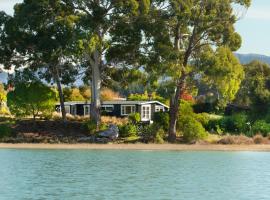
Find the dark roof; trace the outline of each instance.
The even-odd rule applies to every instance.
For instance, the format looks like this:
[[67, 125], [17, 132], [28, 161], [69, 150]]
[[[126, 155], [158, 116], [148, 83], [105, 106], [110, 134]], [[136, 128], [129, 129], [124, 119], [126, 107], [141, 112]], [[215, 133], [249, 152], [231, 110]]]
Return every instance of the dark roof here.
[[[161, 105], [167, 108], [169, 108], [168, 106], [158, 101], [132, 101], [120, 100], [116, 100], [114, 101], [104, 101], [103, 100], [102, 105], [109, 105], [113, 104], [114, 105], [118, 104], [123, 105], [138, 105], [151, 104], [156, 103]], [[65, 105], [69, 105], [84, 104], [90, 104], [90, 102], [78, 101], [73, 101], [69, 102], [65, 102]], [[59, 104], [60, 103], [56, 104], [59, 105]]]

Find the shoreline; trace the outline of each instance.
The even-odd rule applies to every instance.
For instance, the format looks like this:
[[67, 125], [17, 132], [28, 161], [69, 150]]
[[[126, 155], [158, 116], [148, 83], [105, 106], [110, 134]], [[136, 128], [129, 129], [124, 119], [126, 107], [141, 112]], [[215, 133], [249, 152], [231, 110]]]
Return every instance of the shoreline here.
[[173, 144], [32, 144], [28, 143], [22, 144], [14, 144], [0, 143], [0, 149], [33, 149], [42, 150], [40, 149], [49, 150], [135, 150], [158, 151], [253, 151], [270, 152], [270, 145], [210, 145], [195, 145]]

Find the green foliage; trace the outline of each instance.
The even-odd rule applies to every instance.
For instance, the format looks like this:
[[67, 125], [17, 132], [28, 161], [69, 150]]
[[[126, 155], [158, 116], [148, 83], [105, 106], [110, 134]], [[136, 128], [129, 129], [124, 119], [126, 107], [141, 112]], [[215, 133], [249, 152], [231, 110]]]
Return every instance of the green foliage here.
[[148, 101], [149, 99], [159, 101], [163, 103], [166, 103], [166, 99], [165, 99], [162, 97], [156, 94], [155, 92], [151, 93], [146, 92], [143, 94], [131, 94], [128, 96], [128, 100], [135, 101]]
[[262, 134], [264, 136], [268, 136], [270, 133], [270, 124], [263, 120], [259, 120], [255, 122], [252, 126], [252, 131], [253, 135], [258, 134]]
[[85, 125], [90, 134], [92, 134], [96, 133], [97, 129], [97, 124], [92, 120], [90, 120], [86, 122]]
[[155, 143], [159, 144], [163, 144], [164, 143], [165, 131], [161, 128], [159, 129], [158, 130], [155, 137], [154, 142]]
[[119, 133], [120, 137], [126, 137], [137, 136], [138, 133], [137, 126], [133, 124], [128, 123], [130, 124], [126, 124], [119, 127]]
[[163, 142], [164, 144], [164, 139], [166, 135], [166, 133], [162, 127], [160, 127], [160, 125], [156, 123], [154, 123], [152, 124], [143, 126], [141, 131], [140, 136], [141, 136], [143, 141], [147, 143], [149, 142], [162, 144]]
[[245, 78], [241, 85], [241, 88], [237, 95], [237, 97], [235, 101], [236, 103], [243, 106], [247, 106], [251, 107], [252, 112], [256, 117], [261, 116], [263, 116], [269, 112], [270, 92], [270, 69], [268, 64], [257, 61], [253, 61], [245, 66]]
[[77, 88], [69, 88], [67, 87], [63, 89], [63, 93], [65, 101], [83, 101], [88, 100], [90, 99], [85, 99], [81, 92], [82, 91]]
[[199, 122], [205, 127], [207, 126], [210, 120], [210, 117], [208, 113], [200, 113], [198, 114], [194, 114], [194, 118]]
[[231, 116], [227, 116], [223, 117], [220, 121], [220, 126], [224, 131], [229, 133], [240, 134], [242, 133], [247, 134], [250, 128], [248, 124], [248, 118], [246, 114], [239, 113]]
[[131, 114], [130, 114], [128, 118], [131, 123], [135, 125], [139, 123], [141, 121], [141, 117], [140, 113], [133, 113]]
[[213, 131], [220, 135], [220, 134], [227, 133], [241, 135], [239, 134], [244, 134], [248, 136], [250, 136], [250, 123], [248, 115], [247, 115], [244, 113], [239, 113], [229, 116], [225, 116], [220, 119], [213, 119], [209, 120], [209, 121], [206, 126], [205, 126], [207, 130], [212, 132]]
[[20, 83], [15, 86], [15, 90], [8, 93], [7, 100], [8, 106], [12, 114], [19, 117], [23, 117], [32, 115], [34, 119], [38, 116], [47, 115], [53, 112], [57, 98], [56, 91], [51, 88], [47, 86], [40, 82], [32, 82], [28, 83]]
[[0, 138], [7, 137], [11, 135], [12, 131], [11, 127], [7, 124], [0, 124]]
[[193, 106], [192, 108], [193, 104], [187, 101], [183, 100], [181, 100], [180, 105], [180, 109], [179, 107], [180, 113], [180, 115], [193, 115], [194, 113]]
[[154, 123], [160, 126], [163, 130], [168, 131], [169, 125], [169, 113], [165, 112], [155, 112], [153, 118]]
[[214, 53], [211, 49], [202, 53], [199, 62], [199, 70], [203, 71], [203, 83], [207, 85], [210, 88], [208, 89], [213, 91], [213, 87], [216, 91], [212, 95], [218, 100], [217, 102], [219, 107], [222, 108], [226, 107], [227, 103], [233, 101], [240, 87], [241, 82], [244, 77], [244, 71], [243, 67], [238, 60], [234, 55], [229, 48], [223, 47], [219, 47]]
[[180, 103], [180, 113], [177, 124], [177, 128], [183, 135], [184, 140], [187, 142], [193, 142], [200, 139], [204, 139], [207, 135], [207, 133], [203, 125], [207, 125], [209, 120], [209, 116], [205, 113], [198, 114], [194, 113], [193, 108], [193, 104], [189, 102], [182, 100]]
[[177, 129], [181, 132], [182, 132], [184, 140], [187, 142], [193, 142], [197, 140], [205, 138], [207, 134], [207, 133], [204, 127], [205, 126], [207, 125], [209, 120], [210, 120], [209, 116], [205, 113], [196, 114], [193, 110], [193, 104], [189, 102], [182, 100], [180, 103], [180, 114], [177, 123]]
[[108, 125], [104, 123], [102, 123], [98, 126], [100, 127], [97, 127], [97, 123], [93, 120], [88, 120], [90, 121], [85, 122], [85, 124], [84, 124], [86, 128], [90, 134], [96, 134], [98, 130], [99, 131], [103, 131], [107, 129], [108, 129]]
[[181, 116], [179, 120], [179, 127], [183, 135], [183, 140], [184, 138], [185, 142], [191, 143], [196, 141], [202, 139], [206, 138], [207, 134], [206, 130], [204, 128], [201, 123], [197, 121], [197, 120], [190, 116]]
[[209, 120], [208, 124], [205, 126], [206, 130], [210, 132], [214, 132], [218, 134], [218, 135], [222, 135], [224, 130], [221, 128], [220, 123], [221, 125], [220, 121], [222, 120], [218, 119], [212, 119], [210, 120]]

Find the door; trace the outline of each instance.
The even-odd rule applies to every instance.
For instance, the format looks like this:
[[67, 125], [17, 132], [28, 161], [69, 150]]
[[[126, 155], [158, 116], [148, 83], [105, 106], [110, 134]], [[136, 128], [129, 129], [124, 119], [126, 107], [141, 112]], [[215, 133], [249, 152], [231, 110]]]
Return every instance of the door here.
[[150, 121], [151, 119], [151, 105], [142, 105], [141, 110], [141, 120], [144, 121]]

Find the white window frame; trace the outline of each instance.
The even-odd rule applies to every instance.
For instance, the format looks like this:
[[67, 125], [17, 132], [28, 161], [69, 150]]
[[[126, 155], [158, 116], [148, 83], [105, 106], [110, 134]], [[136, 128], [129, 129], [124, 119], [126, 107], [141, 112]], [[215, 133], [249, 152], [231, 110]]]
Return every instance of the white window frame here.
[[144, 121], [151, 121], [151, 105], [142, 105], [141, 108], [141, 120]]
[[[84, 116], [90, 115], [90, 105], [84, 105]], [[86, 112], [86, 108], [88, 108], [88, 113]]]
[[70, 108], [70, 114], [75, 116], [76, 114], [77, 116], [77, 105], [71, 105]]
[[[134, 105], [121, 105], [121, 115], [123, 116], [127, 116], [131, 114], [136, 112], [136, 106]], [[126, 107], [131, 107], [131, 113], [127, 113], [126, 111]]]
[[[71, 108], [70, 110], [70, 105], [65, 105], [64, 108], [65, 106], [65, 110], [67, 114], [70, 114]], [[60, 108], [60, 113], [61, 111], [61, 106]]]
[[[114, 105], [102, 105], [102, 108], [104, 108], [104, 111], [109, 113], [113, 112], [114, 108]], [[109, 108], [111, 109], [108, 109]]]
[[162, 112], [160, 111], [164, 112], [165, 110], [164, 106], [156, 105], [155, 108], [155, 112]]

